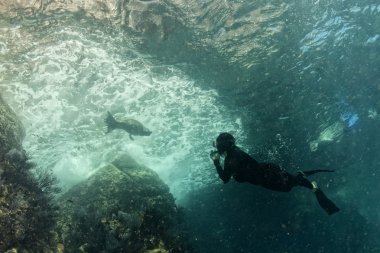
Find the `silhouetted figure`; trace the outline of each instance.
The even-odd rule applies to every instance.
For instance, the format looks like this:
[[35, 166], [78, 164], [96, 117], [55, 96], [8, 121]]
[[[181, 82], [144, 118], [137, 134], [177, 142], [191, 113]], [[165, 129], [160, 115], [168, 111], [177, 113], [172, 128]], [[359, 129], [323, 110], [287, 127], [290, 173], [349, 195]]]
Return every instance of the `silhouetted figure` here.
[[[246, 182], [261, 186], [268, 189], [276, 191], [289, 192], [294, 186], [302, 186], [310, 189], [314, 192], [321, 207], [330, 215], [339, 211], [339, 208], [330, 200], [326, 196], [317, 185], [316, 182], [310, 182], [306, 177], [319, 172], [334, 172], [331, 170], [316, 170], [299, 172], [297, 175], [293, 175], [284, 170], [277, 165], [272, 163], [259, 163], [254, 159], [235, 145], [235, 139], [230, 133], [221, 133], [217, 138], [215, 144], [217, 151], [212, 151], [210, 156], [213, 161], [220, 178], [226, 183], [233, 177], [238, 182]], [[224, 155], [224, 169], [220, 163], [220, 155]]]

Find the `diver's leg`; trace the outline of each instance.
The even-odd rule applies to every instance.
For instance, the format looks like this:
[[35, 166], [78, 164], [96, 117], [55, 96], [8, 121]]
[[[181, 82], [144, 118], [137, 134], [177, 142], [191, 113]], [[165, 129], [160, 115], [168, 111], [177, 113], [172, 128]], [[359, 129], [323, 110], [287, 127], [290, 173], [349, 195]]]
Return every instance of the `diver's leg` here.
[[289, 192], [294, 186], [298, 185], [295, 180], [296, 176], [294, 176], [282, 169], [277, 165], [272, 163], [259, 163], [259, 171], [262, 173], [261, 178], [259, 185], [263, 187], [271, 190], [285, 192]]
[[313, 189], [313, 185], [311, 181], [310, 181], [301, 173], [300, 173], [295, 176], [291, 175], [289, 176], [293, 179], [291, 180], [294, 186], [302, 186], [311, 189]]
[[318, 188], [316, 183], [314, 181], [313, 183], [313, 191], [315, 194], [318, 202], [321, 207], [330, 215], [331, 215], [339, 211], [340, 209], [329, 199], [327, 197], [323, 192], [322, 190]]
[[294, 186], [302, 186], [312, 190], [315, 194], [318, 202], [321, 207], [330, 215], [335, 213], [339, 211], [339, 209], [318, 187], [316, 183], [310, 181], [301, 173], [295, 176], [290, 174], [284, 170], [281, 169], [278, 165], [269, 163], [260, 163], [259, 165], [264, 173], [263, 180], [260, 185], [265, 188], [277, 191], [281, 191], [286, 192], [290, 191]]
[[314, 192], [318, 202], [321, 207], [330, 215], [335, 213], [339, 211], [340, 209], [329, 199], [327, 197], [320, 188], [318, 188], [317, 184], [315, 181], [311, 182], [307, 179], [301, 174], [299, 174], [293, 178], [295, 178], [295, 184], [299, 186], [303, 186], [310, 189]]

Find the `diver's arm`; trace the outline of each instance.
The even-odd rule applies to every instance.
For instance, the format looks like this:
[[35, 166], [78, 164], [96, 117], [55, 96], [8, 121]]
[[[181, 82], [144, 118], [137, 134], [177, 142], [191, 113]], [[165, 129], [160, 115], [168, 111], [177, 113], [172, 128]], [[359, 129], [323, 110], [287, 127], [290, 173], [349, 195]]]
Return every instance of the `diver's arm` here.
[[221, 165], [220, 166], [220, 161], [218, 160], [214, 160], [214, 164], [218, 174], [220, 178], [221, 178], [224, 183], [228, 183], [232, 175], [230, 173], [229, 174], [227, 170], [223, 169]]
[[233, 174], [229, 173], [229, 170], [223, 169], [220, 163], [220, 157], [218, 153], [216, 152], [211, 152], [210, 156], [213, 161], [214, 165], [219, 176], [222, 180], [224, 183], [228, 183], [232, 175]]

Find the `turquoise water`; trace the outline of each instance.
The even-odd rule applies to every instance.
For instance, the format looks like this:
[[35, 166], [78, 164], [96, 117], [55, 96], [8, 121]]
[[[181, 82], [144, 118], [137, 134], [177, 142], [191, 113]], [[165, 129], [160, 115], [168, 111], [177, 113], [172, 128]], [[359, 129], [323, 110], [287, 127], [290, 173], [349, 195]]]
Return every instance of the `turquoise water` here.
[[[163, 36], [128, 27], [119, 27], [85, 17], [84, 13], [9, 19], [0, 22], [0, 87], [4, 97], [20, 117], [28, 133], [23, 146], [39, 166], [52, 169], [65, 189], [86, 178], [117, 155], [127, 151], [139, 162], [155, 170], [168, 185], [179, 203], [189, 209], [190, 235], [198, 252], [379, 252], [374, 238], [379, 225], [379, 178], [380, 74], [380, 5], [374, 1], [305, 1], [285, 3], [278, 1], [190, 1], [185, 4], [178, 0], [177, 7], [164, 13], [176, 24], [163, 31]], [[238, 144], [259, 160], [276, 162], [292, 172], [306, 168], [334, 168], [337, 173], [317, 177], [321, 187], [344, 209], [336, 218], [325, 217], [310, 195], [298, 189], [286, 196], [260, 190], [253, 186], [230, 185], [222, 186], [208, 157], [212, 140], [222, 131], [232, 132], [238, 139]], [[133, 141], [122, 131], [107, 134], [103, 120], [107, 111], [137, 119], [154, 132], [148, 137], [137, 137]]]
[[[211, 138], [224, 129], [242, 133], [241, 116], [235, 114], [233, 110], [222, 104], [216, 89], [202, 88], [201, 81], [195, 81], [180, 68], [188, 63], [174, 64], [164, 64], [153, 57], [138, 51], [131, 41], [128, 41], [128, 34], [98, 25], [88, 28], [90, 21], [83, 19], [83, 25], [64, 19], [51, 26], [52, 20], [45, 21], [31, 20], [27, 27], [19, 23], [3, 27], [2, 46], [2, 75], [1, 86], [6, 98], [21, 117], [28, 133], [24, 143], [25, 148], [40, 166], [53, 169], [61, 181], [63, 187], [68, 187], [89, 176], [99, 167], [110, 162], [117, 155], [127, 151], [140, 162], [157, 171], [172, 188], [175, 195], [187, 190], [175, 185], [186, 183], [187, 187], [217, 181], [209, 166], [207, 151], [211, 142]], [[106, 127], [103, 121], [108, 110], [117, 116], [124, 116], [137, 119], [154, 132], [150, 137], [138, 137], [132, 142], [124, 131], [115, 131], [105, 135]], [[208, 173], [208, 177], [194, 176], [204, 172]], [[42, 30], [38, 32], [33, 31], [36, 27]]]

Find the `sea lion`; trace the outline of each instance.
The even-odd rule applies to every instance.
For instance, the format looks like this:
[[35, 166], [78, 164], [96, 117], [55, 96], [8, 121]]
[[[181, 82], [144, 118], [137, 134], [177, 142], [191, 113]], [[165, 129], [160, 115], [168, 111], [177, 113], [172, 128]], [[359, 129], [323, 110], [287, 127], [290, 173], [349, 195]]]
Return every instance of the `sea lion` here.
[[120, 129], [124, 130], [129, 133], [130, 140], [134, 140], [132, 136], [132, 135], [141, 136], [149, 136], [152, 132], [147, 128], [143, 126], [143, 124], [136, 120], [132, 119], [126, 119], [122, 121], [118, 121], [114, 118], [110, 112], [107, 112], [107, 116], [105, 120], [104, 120], [107, 125], [107, 133], [108, 133], [115, 129]]

